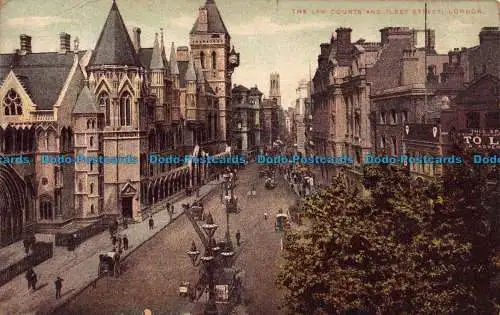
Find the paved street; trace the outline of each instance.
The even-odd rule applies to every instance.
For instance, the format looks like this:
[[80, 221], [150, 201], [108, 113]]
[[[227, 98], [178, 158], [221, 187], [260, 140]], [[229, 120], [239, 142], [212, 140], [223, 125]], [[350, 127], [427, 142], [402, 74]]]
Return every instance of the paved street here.
[[[0, 288], [0, 315], [23, 314], [49, 314], [58, 306], [64, 303], [96, 279], [99, 257], [99, 253], [112, 249], [109, 233], [105, 232], [93, 237], [77, 247], [75, 251], [69, 251], [64, 247], [55, 247], [53, 257], [33, 268], [38, 276], [37, 290], [33, 292], [28, 291], [25, 275], [21, 274]], [[147, 221], [132, 225], [126, 230], [130, 243], [129, 251], [123, 253], [124, 258], [136, 248], [152, 237], [170, 223], [170, 218], [166, 211], [162, 211], [154, 215], [156, 229], [149, 230]], [[61, 299], [55, 300], [54, 280], [58, 276], [64, 279]], [[188, 198], [175, 203], [176, 211], [174, 218], [180, 215], [181, 203], [190, 201], [195, 197]], [[200, 189], [200, 194], [204, 195], [215, 187], [216, 182], [212, 182]], [[54, 241], [45, 235], [37, 235], [37, 240]], [[157, 211], [161, 209], [153, 209]]]
[[[169, 311], [190, 310], [194, 307], [184, 298], [178, 297], [178, 288], [180, 281], [195, 281], [198, 277], [197, 268], [192, 267], [186, 252], [193, 238], [200, 248], [201, 244], [186, 216], [182, 216], [130, 255], [124, 262], [126, 270], [120, 278], [107, 278], [99, 280], [96, 288], [89, 287], [54, 314], [138, 314], [146, 308], [150, 308], [157, 314], [164, 314]], [[242, 242], [236, 266], [244, 270], [244, 284], [243, 303], [248, 314], [280, 314], [279, 307], [282, 292], [276, 289], [275, 281], [279, 266], [278, 261], [280, 254], [280, 234], [275, 232], [273, 217], [279, 208], [287, 209], [294, 201], [295, 195], [283, 184], [273, 190], [265, 190], [262, 179], [257, 178], [256, 165], [252, 165], [240, 171], [236, 193], [239, 198], [240, 213], [231, 215], [230, 220], [233, 242], [236, 229], [240, 229]], [[211, 211], [219, 228], [216, 234], [216, 239], [221, 239], [226, 229], [224, 211], [217, 193], [204, 204], [206, 211]], [[256, 183], [257, 197], [246, 197], [252, 183]], [[271, 215], [266, 222], [263, 215], [265, 210]]]

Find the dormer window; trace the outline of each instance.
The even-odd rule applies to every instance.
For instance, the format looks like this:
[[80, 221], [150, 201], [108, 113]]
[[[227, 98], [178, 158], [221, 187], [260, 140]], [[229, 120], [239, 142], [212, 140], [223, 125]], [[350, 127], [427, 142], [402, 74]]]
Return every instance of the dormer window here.
[[22, 110], [22, 102], [20, 97], [18, 93], [12, 89], [8, 91], [8, 92], [4, 98], [3, 102], [4, 108], [4, 115], [9, 116], [22, 115], [23, 111]]

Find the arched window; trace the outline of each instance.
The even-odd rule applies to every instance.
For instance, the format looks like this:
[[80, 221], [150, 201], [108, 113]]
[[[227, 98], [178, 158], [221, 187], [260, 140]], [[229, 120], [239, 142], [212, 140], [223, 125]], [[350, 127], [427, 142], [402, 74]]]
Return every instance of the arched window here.
[[90, 208], [90, 212], [91, 214], [95, 214], [95, 211], [93, 203]]
[[83, 191], [83, 185], [82, 181], [79, 181], [78, 186], [78, 191], [81, 192]]
[[212, 58], [212, 68], [215, 69], [216, 69], [217, 62], [216, 59], [216, 53], [217, 52], [213, 51], [211, 56]]
[[203, 50], [201, 53], [200, 51], [200, 56], [201, 66], [204, 70], [205, 66], [205, 56]]
[[131, 97], [129, 93], [128, 92], [124, 92], [120, 98], [120, 125], [123, 126], [130, 126], [131, 124]]
[[90, 161], [90, 169], [91, 173], [93, 170], [93, 166], [94, 162], [92, 161]]
[[392, 124], [396, 124], [397, 122], [397, 116], [395, 110], [391, 110], [391, 122]]
[[94, 120], [92, 120], [91, 127], [92, 125], [92, 129], [96, 128], [95, 127], [96, 121]]
[[89, 140], [89, 147], [93, 147], [93, 142], [94, 138], [92, 135]]
[[105, 122], [106, 126], [109, 126], [111, 123], [111, 118], [110, 103], [109, 96], [107, 92], [102, 92], [99, 97], [99, 105], [103, 107], [105, 107]]
[[94, 192], [94, 185], [92, 182], [90, 185], [90, 194], [93, 194]]
[[3, 99], [4, 113], [6, 116], [13, 115], [22, 115], [22, 103], [19, 94], [12, 89], [11, 88]]
[[91, 125], [91, 120], [89, 120], [91, 119], [87, 120], [87, 129], [90, 129]]

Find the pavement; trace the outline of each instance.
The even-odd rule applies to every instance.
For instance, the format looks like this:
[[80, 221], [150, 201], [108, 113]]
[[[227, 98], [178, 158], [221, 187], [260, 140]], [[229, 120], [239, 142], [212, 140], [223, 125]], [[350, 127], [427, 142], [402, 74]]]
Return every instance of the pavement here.
[[[108, 232], [106, 231], [87, 240], [81, 244], [73, 251], [69, 251], [64, 247], [54, 247], [54, 254], [52, 258], [34, 267], [34, 270], [38, 277], [37, 289], [29, 292], [24, 273], [19, 275], [0, 288], [0, 315], [29, 314], [49, 314], [72, 298], [91, 284], [97, 279], [98, 272], [99, 253], [111, 251], [113, 247]], [[175, 212], [171, 218], [167, 211], [161, 208], [164, 204], [153, 206], [152, 211], [155, 224], [154, 229], [150, 230], [148, 224], [148, 220], [138, 223], [129, 225], [127, 229], [119, 232], [128, 236], [130, 249], [122, 254], [122, 260], [147, 241], [156, 235], [182, 214], [182, 203], [191, 203], [198, 198], [194, 195], [172, 203], [175, 205]], [[200, 188], [200, 198], [218, 186], [221, 181], [215, 180], [208, 183]], [[63, 280], [62, 295], [61, 299], [55, 299], [55, 292], [54, 281], [59, 275]], [[49, 235], [37, 234], [36, 239], [42, 241], [53, 241], [53, 236]], [[5, 255], [11, 257], [15, 255], [15, 246]], [[19, 248], [24, 255], [24, 247]]]

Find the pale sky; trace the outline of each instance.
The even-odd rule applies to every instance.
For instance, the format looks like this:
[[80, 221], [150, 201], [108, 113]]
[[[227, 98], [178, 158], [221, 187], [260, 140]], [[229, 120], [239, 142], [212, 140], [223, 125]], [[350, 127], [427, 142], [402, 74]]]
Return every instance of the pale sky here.
[[[353, 28], [352, 41], [363, 38], [367, 41], [380, 41], [379, 29], [389, 26], [404, 26], [424, 29], [424, 16], [411, 10], [424, 8], [424, 1], [359, 0], [355, 1], [329, 0], [279, 0], [279, 4], [274, 0], [215, 0], [237, 51], [241, 53], [241, 63], [233, 75], [233, 83], [240, 84], [250, 87], [256, 85], [267, 96], [269, 92], [269, 73], [280, 72], [282, 104], [285, 109], [296, 99], [296, 89], [300, 80], [309, 77], [309, 66], [313, 75], [317, 64], [320, 43], [329, 41], [332, 32], [339, 26]], [[112, 0], [0, 0], [4, 5], [0, 9], [0, 53], [10, 53], [19, 47], [19, 35], [24, 33], [33, 37], [32, 42], [33, 52], [56, 51], [59, 45], [59, 32], [66, 32], [80, 38], [80, 49], [93, 49], [112, 4]], [[170, 42], [174, 41], [176, 46], [188, 45], [189, 32], [197, 16], [199, 7], [203, 5], [204, 0], [115, 0], [128, 28], [138, 26], [142, 29], [141, 40], [142, 47], [153, 47], [154, 33], [163, 27], [169, 55]], [[499, 26], [499, 3], [494, 0], [488, 1], [471, 0], [467, 1], [428, 1], [428, 10], [442, 10], [431, 12], [428, 16], [428, 27], [436, 30], [436, 50], [442, 54], [456, 47], [470, 47], [479, 44], [478, 34], [482, 26]], [[362, 14], [348, 13], [346, 9], [360, 9]], [[395, 15], [387, 9], [409, 10]], [[296, 14], [296, 9], [305, 9], [308, 13]], [[464, 9], [477, 9], [479, 13], [465, 12]], [[313, 10], [324, 10], [324, 12], [314, 14]]]

